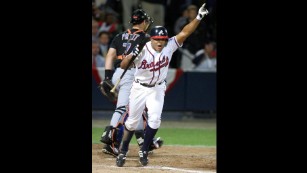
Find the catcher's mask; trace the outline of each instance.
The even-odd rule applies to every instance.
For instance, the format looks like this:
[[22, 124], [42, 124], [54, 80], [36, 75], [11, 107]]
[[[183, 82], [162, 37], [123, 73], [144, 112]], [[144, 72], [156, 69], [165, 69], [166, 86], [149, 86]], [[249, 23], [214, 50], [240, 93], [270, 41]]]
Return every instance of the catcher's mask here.
[[147, 13], [142, 9], [139, 9], [135, 10], [132, 14], [131, 19], [129, 23], [133, 24], [134, 25], [139, 24], [143, 22], [145, 19], [148, 22], [153, 22], [152, 18], [147, 15]]

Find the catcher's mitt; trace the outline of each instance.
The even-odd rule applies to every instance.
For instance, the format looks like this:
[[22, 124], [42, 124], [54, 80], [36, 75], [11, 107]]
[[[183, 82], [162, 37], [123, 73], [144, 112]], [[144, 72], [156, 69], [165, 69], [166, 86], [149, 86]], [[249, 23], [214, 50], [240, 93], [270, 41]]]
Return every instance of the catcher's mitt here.
[[113, 102], [117, 100], [118, 92], [116, 89], [114, 93], [112, 92], [111, 91], [114, 86], [111, 81], [112, 80], [105, 79], [107, 80], [103, 80], [99, 85], [98, 88], [101, 90], [102, 94], [106, 96], [109, 100]]

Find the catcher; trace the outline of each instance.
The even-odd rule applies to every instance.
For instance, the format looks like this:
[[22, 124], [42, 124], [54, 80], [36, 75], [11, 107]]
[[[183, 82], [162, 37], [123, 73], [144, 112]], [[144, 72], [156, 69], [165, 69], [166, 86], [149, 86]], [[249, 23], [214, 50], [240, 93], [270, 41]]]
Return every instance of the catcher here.
[[[152, 18], [147, 15], [145, 11], [141, 9], [138, 9], [133, 12], [130, 22], [133, 25], [132, 28], [115, 36], [111, 44], [106, 57], [105, 68], [105, 79], [100, 83], [99, 87], [103, 95], [105, 95], [109, 100], [113, 102], [117, 102], [115, 111], [114, 112], [109, 126], [105, 127], [105, 128], [100, 141], [105, 144], [102, 150], [104, 153], [116, 156], [118, 155], [118, 151], [119, 145], [121, 141], [123, 133], [125, 120], [128, 116], [127, 106], [128, 106], [130, 91], [134, 78], [135, 67], [130, 67], [126, 72], [119, 84], [114, 93], [109, 91], [114, 87], [114, 85], [120, 77], [124, 70], [120, 68], [120, 64], [123, 59], [131, 52], [133, 47], [138, 44], [145, 39], [149, 41], [150, 37], [146, 32], [149, 27], [153, 22]], [[138, 145], [142, 147], [144, 140], [144, 129], [147, 125], [146, 121], [147, 117], [145, 110], [139, 121], [138, 126], [134, 134], [135, 134], [137, 141]], [[158, 148], [162, 146], [163, 142], [160, 138], [153, 138], [152, 140], [151, 151]], [[113, 73], [113, 66], [115, 71]], [[114, 58], [115, 62], [113, 63]]]

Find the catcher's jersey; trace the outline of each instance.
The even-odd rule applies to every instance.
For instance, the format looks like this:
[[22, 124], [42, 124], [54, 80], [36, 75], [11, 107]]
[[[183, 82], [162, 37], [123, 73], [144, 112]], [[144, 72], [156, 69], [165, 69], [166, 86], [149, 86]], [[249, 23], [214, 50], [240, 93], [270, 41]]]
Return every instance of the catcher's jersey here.
[[[126, 53], [127, 56], [137, 44], [141, 42], [146, 35], [146, 42], [150, 40], [150, 36], [143, 31], [141, 30], [133, 29], [129, 29], [126, 31], [116, 35], [112, 41], [110, 47], [116, 49], [117, 57], [117, 59], [121, 59], [123, 58], [122, 54]], [[129, 39], [129, 43], [128, 41]], [[124, 51], [128, 51], [126, 52]]]
[[142, 83], [146, 83], [150, 85], [151, 85], [163, 82], [166, 79], [169, 67], [169, 64], [171, 60], [173, 53], [180, 47], [182, 47], [177, 41], [175, 36], [174, 36], [170, 38], [169, 37], [167, 45], [164, 47], [160, 53], [155, 51], [152, 47], [150, 41], [146, 43], [146, 44], [134, 62], [136, 67], [135, 77], [135, 81]]

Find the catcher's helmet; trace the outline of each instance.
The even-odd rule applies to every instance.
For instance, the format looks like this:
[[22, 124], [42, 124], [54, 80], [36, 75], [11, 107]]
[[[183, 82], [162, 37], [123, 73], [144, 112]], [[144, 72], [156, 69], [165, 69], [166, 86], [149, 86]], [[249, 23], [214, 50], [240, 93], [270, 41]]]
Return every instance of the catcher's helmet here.
[[166, 28], [162, 26], [156, 26], [152, 28], [150, 32], [150, 34], [151, 38], [156, 39], [168, 39], [168, 33]]
[[129, 23], [133, 24], [133, 25], [142, 23], [144, 20], [149, 20], [150, 18], [145, 11], [141, 9], [139, 9], [135, 10], [132, 14], [131, 19]]

